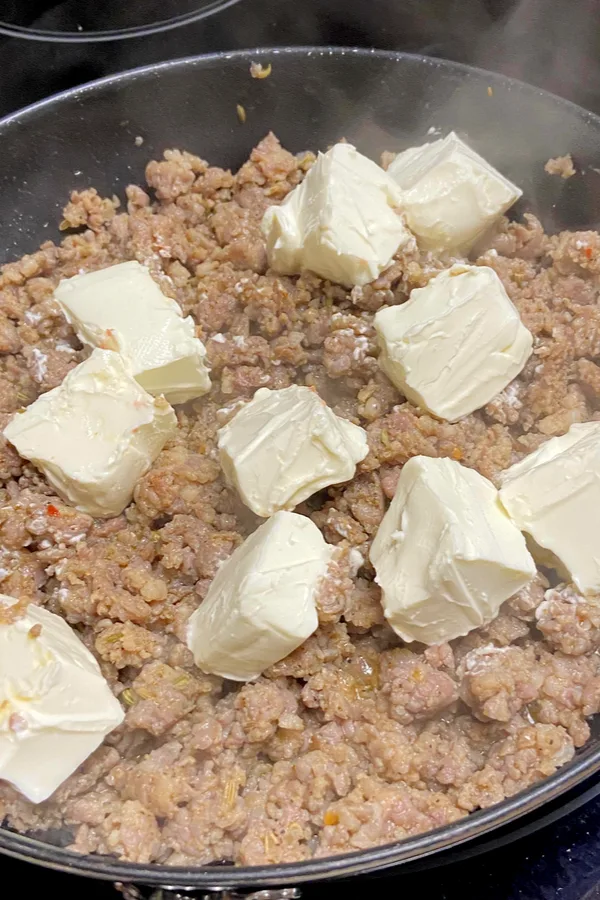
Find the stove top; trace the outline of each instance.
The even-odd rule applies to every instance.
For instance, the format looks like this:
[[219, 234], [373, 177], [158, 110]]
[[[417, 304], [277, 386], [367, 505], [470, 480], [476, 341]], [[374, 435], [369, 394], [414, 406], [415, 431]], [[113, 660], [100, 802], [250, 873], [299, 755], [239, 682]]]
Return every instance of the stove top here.
[[14, 2], [0, 3], [0, 32], [7, 35], [43, 41], [55, 40], [70, 43], [94, 42], [124, 39], [134, 36], [140, 37], [196, 22], [232, 5], [240, 0], [171, 0], [166, 4], [161, 0], [136, 0], [136, 2], [124, 4], [118, 0], [106, 0], [100, 5], [87, 3], [83, 0], [37, 0], [33, 2]]
[[[103, 0], [95, 5], [81, 0], [0, 0], [0, 66], [3, 76], [0, 98], [0, 116], [60, 90], [118, 71], [149, 63], [206, 52], [259, 46], [325, 44], [375, 47], [426, 53], [488, 68], [529, 81], [600, 113], [600, 0], [425, 0], [302, 0], [243, 0]], [[600, 900], [600, 799], [595, 799], [558, 822], [506, 846], [471, 859], [410, 874], [402, 871], [377, 877], [371, 887], [382, 892], [425, 893], [433, 900], [452, 900], [484, 894], [487, 900]], [[83, 888], [90, 900], [117, 900], [113, 886], [44, 870], [5, 858], [1, 861], [5, 878], [33, 893], [52, 893], [74, 898]], [[303, 900], [319, 900], [357, 888], [354, 882], [302, 887]]]

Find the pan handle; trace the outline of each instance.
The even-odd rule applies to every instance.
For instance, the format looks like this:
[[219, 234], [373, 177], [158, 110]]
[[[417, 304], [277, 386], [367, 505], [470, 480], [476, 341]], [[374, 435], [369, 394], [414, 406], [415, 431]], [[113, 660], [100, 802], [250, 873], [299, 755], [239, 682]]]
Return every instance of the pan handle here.
[[140, 886], [134, 884], [117, 882], [114, 887], [122, 894], [124, 900], [301, 900], [301, 890], [296, 887], [276, 889], [267, 889], [249, 892], [241, 892], [230, 890], [220, 889], [198, 892], [182, 887], [167, 886], [155, 888]]

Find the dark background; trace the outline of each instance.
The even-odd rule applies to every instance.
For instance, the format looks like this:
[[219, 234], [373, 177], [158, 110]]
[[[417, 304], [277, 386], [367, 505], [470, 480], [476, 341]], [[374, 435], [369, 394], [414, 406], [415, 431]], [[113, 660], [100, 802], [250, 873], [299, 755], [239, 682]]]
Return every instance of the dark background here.
[[[600, 113], [600, 0], [242, 0], [237, 4], [205, 20], [144, 38], [89, 44], [46, 43], [0, 38], [0, 115], [60, 90], [107, 74], [154, 61], [226, 49], [289, 44], [327, 44], [363, 46], [421, 52], [481, 66], [530, 81]], [[0, 0], [0, 19], [76, 31], [78, 26], [90, 31], [155, 20], [171, 7], [176, 13], [205, 5], [207, 0], [72, 0], [60, 3], [37, 0]]]
[[[104, 75], [151, 62], [200, 53], [257, 46], [320, 44], [363, 46], [418, 52], [474, 64], [529, 81], [600, 113], [600, 0], [242, 0], [208, 18], [168, 31], [120, 41], [64, 42], [34, 41], [0, 35], [0, 116], [63, 89]], [[304, 887], [303, 898], [314, 900], [357, 890], [382, 894], [426, 895], [433, 900], [551, 900], [600, 900], [600, 804], [598, 799], [559, 822], [515, 843], [473, 859], [411, 875], [400, 873], [366, 881]], [[47, 29], [78, 31], [85, 37], [103, 30], [144, 24], [168, 17], [167, 9], [179, 15], [206, 4], [209, 0], [109, 0], [50, 2], [0, 0], [0, 21]], [[33, 895], [61, 894], [67, 899], [83, 894], [93, 900], [117, 898], [111, 886], [42, 870], [3, 858], [4, 883]]]

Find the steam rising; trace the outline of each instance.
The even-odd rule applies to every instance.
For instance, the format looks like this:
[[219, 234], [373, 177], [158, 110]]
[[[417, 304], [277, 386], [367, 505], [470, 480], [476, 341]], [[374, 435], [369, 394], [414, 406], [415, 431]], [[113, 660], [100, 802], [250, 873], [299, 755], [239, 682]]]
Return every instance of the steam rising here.
[[316, 33], [302, 35], [307, 39], [342, 45], [368, 46], [422, 53], [474, 65], [527, 81], [600, 113], [600, 9], [597, 0], [402, 0], [379, 0], [371, 6], [362, 2], [350, 3], [346, 0], [320, 0], [313, 24]]
[[508, 3], [482, 2], [483, 6], [504, 8], [508, 11], [491, 25], [477, 42], [473, 63], [532, 83], [572, 100], [585, 107], [598, 107], [598, 80], [590, 75], [597, 62], [600, 50], [599, 26], [600, 22], [598, 4], [593, 0], [578, 0], [568, 3], [545, 0], [509, 0]]

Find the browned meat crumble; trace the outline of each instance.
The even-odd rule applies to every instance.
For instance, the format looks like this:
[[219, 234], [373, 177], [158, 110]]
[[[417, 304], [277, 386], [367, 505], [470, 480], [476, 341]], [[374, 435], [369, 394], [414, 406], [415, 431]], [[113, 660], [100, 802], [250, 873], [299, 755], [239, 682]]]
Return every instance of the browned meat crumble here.
[[557, 175], [564, 179], [568, 179], [577, 173], [573, 163], [573, 160], [570, 154], [565, 155], [549, 159], [545, 165], [545, 171], [551, 175]]
[[[572, 423], [600, 419], [600, 235], [591, 231], [547, 236], [531, 214], [521, 224], [504, 221], [478, 262], [495, 268], [534, 338], [534, 351], [522, 374], [484, 409], [452, 425], [435, 419], [406, 402], [378, 369], [372, 317], [383, 305], [400, 303], [450, 262], [411, 249], [401, 253], [375, 283], [349, 291], [308, 274], [292, 279], [269, 272], [259, 225], [263, 212], [298, 184], [314, 157], [288, 154], [270, 134], [235, 175], [175, 149], [146, 167], [149, 190], [129, 186], [125, 208], [91, 190], [74, 192], [64, 211], [62, 244], [45, 243], [39, 251], [1, 269], [0, 281], [0, 427], [20, 408], [54, 386], [83, 358], [83, 350], [51, 297], [60, 278], [134, 259], [148, 266], [162, 289], [195, 318], [212, 366], [213, 391], [178, 411], [179, 432], [137, 486], [133, 504], [117, 519], [99, 522], [64, 505], [38, 472], [4, 443], [0, 451], [0, 590], [64, 615], [100, 662], [104, 675], [127, 709], [126, 721], [48, 802], [36, 807], [2, 783], [0, 815], [20, 831], [68, 827], [75, 851], [114, 854], [127, 861], [195, 865], [223, 859], [246, 865], [289, 862], [390, 842], [449, 823], [511, 795], [556, 771], [589, 737], [587, 718], [600, 710], [600, 601], [540, 577], [505, 604], [495, 622], [449, 645], [404, 647], [385, 622], [367, 553], [404, 463], [415, 454], [452, 457], [494, 480], [499, 472]], [[280, 388], [296, 383], [314, 386], [336, 412], [367, 428], [371, 449], [352, 482], [325, 491], [300, 507], [338, 548], [335, 577], [326, 581], [320, 598], [320, 628], [305, 644], [253, 683], [236, 685], [198, 672], [184, 643], [186, 620], [203, 598], [220, 564], [258, 524], [222, 480], [214, 436], [237, 402], [261, 387]]]

